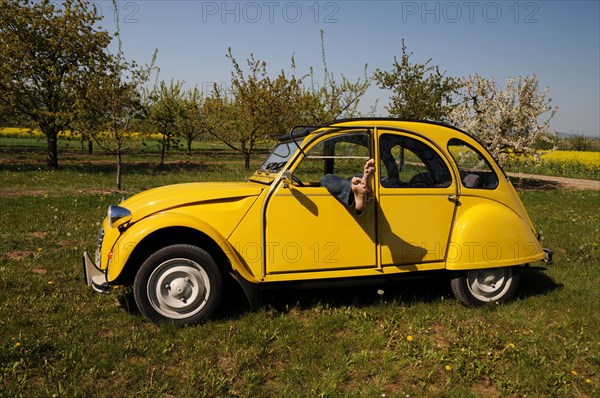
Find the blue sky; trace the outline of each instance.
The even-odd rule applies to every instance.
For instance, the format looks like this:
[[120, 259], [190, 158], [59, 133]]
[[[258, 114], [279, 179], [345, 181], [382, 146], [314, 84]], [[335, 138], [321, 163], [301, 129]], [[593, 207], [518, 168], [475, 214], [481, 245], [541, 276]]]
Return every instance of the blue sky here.
[[[274, 75], [283, 69], [290, 73], [290, 59], [294, 54], [297, 75], [305, 74], [313, 65], [318, 82], [322, 76], [320, 30], [324, 29], [328, 67], [338, 78], [342, 74], [353, 80], [361, 76], [366, 63], [370, 74], [376, 69], [390, 70], [394, 56], [400, 56], [402, 38], [413, 55], [411, 61], [421, 63], [430, 59], [450, 76], [462, 77], [478, 73], [503, 85], [507, 78], [536, 74], [542, 88], [549, 87], [552, 103], [560, 109], [550, 124], [554, 131], [600, 136], [600, 1], [484, 1], [470, 0], [448, 1], [377, 1], [355, 0], [325, 1], [273, 1], [126, 0], [119, 2], [121, 35], [126, 56], [140, 63], [148, 63], [157, 48], [161, 80], [184, 80], [188, 87], [198, 86], [207, 90], [213, 82], [226, 85], [230, 78], [231, 65], [225, 54], [230, 46], [238, 61], [243, 62], [251, 53], [267, 63], [268, 70]], [[373, 85], [360, 106], [365, 113], [379, 99], [377, 115], [388, 115], [385, 109], [390, 93]], [[95, 0], [96, 5], [105, 18], [101, 24], [111, 32], [115, 29], [111, 1]]]

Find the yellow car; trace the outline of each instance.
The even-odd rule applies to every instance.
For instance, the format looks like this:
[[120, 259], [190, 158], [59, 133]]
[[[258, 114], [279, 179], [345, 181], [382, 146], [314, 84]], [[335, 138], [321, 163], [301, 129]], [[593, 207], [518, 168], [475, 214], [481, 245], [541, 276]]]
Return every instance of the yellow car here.
[[[262, 286], [273, 284], [306, 281], [339, 282], [363, 282], [369, 278], [392, 278], [412, 273], [445, 270], [451, 277], [451, 287], [456, 297], [468, 306], [507, 301], [514, 295], [522, 267], [538, 261], [551, 262], [552, 252], [541, 247], [540, 238], [507, 176], [481, 144], [463, 131], [442, 124], [388, 119], [353, 119], [333, 122], [319, 127], [297, 127], [283, 135], [264, 163], [246, 183], [196, 183], [172, 185], [145, 191], [109, 208], [98, 239], [95, 259], [84, 253], [84, 272], [87, 283], [96, 291], [107, 293], [112, 285], [133, 285], [135, 300], [141, 312], [154, 322], [168, 321], [181, 325], [200, 322], [212, 314], [223, 297], [225, 278], [232, 277], [240, 284], [251, 302], [256, 303]], [[349, 179], [361, 173], [368, 158], [375, 161], [370, 198], [361, 212], [342, 202], [321, 183], [326, 174]]]

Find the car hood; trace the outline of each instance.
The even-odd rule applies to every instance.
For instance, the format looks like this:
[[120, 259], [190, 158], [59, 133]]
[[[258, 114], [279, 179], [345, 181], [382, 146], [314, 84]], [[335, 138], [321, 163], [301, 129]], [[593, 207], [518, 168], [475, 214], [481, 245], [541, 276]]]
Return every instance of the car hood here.
[[123, 201], [118, 205], [125, 208], [132, 212], [132, 218], [131, 222], [135, 222], [152, 214], [178, 207], [190, 205], [195, 205], [207, 202], [223, 201], [259, 195], [263, 188], [259, 185], [251, 183], [191, 183], [171, 185], [165, 186], [144, 191], [133, 196]]

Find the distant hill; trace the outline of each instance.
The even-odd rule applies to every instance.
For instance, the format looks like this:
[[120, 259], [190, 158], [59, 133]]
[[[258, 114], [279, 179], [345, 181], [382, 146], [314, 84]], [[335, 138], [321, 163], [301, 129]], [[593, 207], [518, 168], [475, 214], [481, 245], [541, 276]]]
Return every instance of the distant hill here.
[[594, 139], [599, 139], [600, 137], [587, 134], [583, 133], [573, 133], [557, 132], [557, 136], [560, 138], [570, 138], [580, 135], [586, 136], [584, 137]]

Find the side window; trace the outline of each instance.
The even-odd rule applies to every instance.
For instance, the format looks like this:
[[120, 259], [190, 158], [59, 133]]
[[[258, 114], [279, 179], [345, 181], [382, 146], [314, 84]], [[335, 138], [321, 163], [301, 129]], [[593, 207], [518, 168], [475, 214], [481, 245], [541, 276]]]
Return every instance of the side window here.
[[447, 146], [458, 167], [462, 184], [465, 188], [486, 189], [495, 189], [499, 182], [498, 177], [480, 152], [463, 141], [456, 139], [452, 139]]
[[413, 138], [391, 134], [383, 134], [380, 139], [380, 167], [382, 179], [381, 183], [384, 188], [441, 188], [450, 186], [452, 181], [451, 174], [445, 162], [433, 149], [426, 144]]
[[365, 133], [338, 135], [321, 141], [311, 148], [301, 162], [294, 171], [293, 175], [305, 186], [320, 186], [322, 177], [327, 174], [334, 174], [340, 177], [349, 178], [362, 173], [366, 161], [371, 157], [370, 152], [370, 142], [369, 135]]

